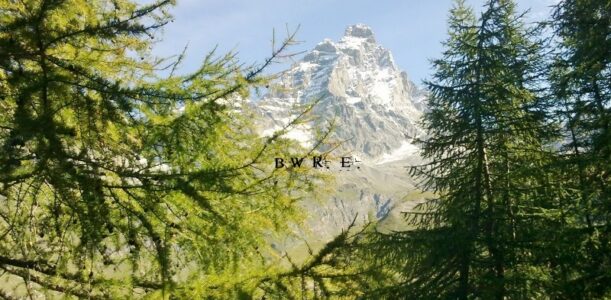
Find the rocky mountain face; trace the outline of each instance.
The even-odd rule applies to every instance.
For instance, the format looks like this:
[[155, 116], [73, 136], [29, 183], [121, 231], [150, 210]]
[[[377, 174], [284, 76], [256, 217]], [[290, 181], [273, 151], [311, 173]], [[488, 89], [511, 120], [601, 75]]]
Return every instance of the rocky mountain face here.
[[405, 167], [420, 162], [413, 139], [422, 133], [417, 124], [422, 114], [426, 93], [410, 81], [406, 73], [399, 70], [394, 61], [391, 52], [378, 44], [371, 29], [365, 25], [360, 24], [347, 27], [343, 37], [337, 42], [326, 39], [283, 73], [268, 94], [253, 104], [262, 117], [262, 135], [269, 135], [284, 126], [299, 113], [298, 105], [320, 100], [313, 110], [314, 121], [300, 125], [289, 132], [286, 137], [297, 140], [305, 146], [310, 146], [315, 138], [314, 128], [321, 125], [320, 120], [336, 119], [336, 126], [334, 132], [335, 138], [346, 141], [339, 150], [359, 158], [362, 162], [359, 169], [347, 171], [334, 170], [337, 180], [337, 191], [327, 203], [305, 203], [313, 216], [309, 226], [317, 236], [330, 236], [336, 234], [358, 214], [358, 219], [363, 222], [383, 218], [404, 205], [405, 196], [412, 194], [415, 189], [413, 179], [409, 177]]

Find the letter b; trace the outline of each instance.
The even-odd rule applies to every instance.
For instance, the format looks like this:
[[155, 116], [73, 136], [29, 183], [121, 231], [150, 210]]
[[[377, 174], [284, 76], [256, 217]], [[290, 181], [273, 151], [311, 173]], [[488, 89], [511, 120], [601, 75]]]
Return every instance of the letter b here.
[[284, 162], [283, 158], [275, 158], [275, 167], [278, 168], [283, 168], [284, 166]]

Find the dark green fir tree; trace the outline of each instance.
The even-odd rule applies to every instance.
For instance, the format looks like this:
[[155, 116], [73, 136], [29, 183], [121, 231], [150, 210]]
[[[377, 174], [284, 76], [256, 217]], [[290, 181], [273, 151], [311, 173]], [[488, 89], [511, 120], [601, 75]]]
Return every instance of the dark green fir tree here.
[[563, 238], [559, 240], [556, 261], [558, 265], [558, 294], [564, 299], [590, 299], [611, 297], [610, 283], [611, 279], [611, 192], [611, 133], [610, 129], [611, 113], [611, 0], [567, 0], [561, 2], [555, 7], [551, 23], [558, 46], [552, 63], [551, 84], [553, 94], [557, 100], [558, 111], [565, 135], [565, 142], [558, 157], [558, 169], [562, 184], [559, 188], [563, 211]]
[[430, 92], [429, 109], [425, 114], [423, 123], [427, 136], [422, 142], [425, 165], [413, 168], [411, 173], [422, 178], [423, 188], [434, 192], [436, 196], [406, 215], [415, 229], [408, 231], [377, 236], [378, 253], [388, 253], [389, 265], [398, 265], [397, 274], [402, 278], [402, 283], [377, 291], [381, 295], [391, 295], [417, 299], [473, 299], [531, 298], [541, 296], [549, 279], [549, 267], [536, 259], [543, 228], [549, 220], [554, 220], [556, 211], [549, 187], [549, 168], [553, 155], [551, 143], [555, 137], [555, 126], [549, 123], [546, 113], [549, 109], [542, 92], [545, 86], [541, 81], [544, 61], [542, 57], [537, 28], [524, 25], [523, 15], [516, 12], [515, 2], [507, 0], [492, 0], [487, 2], [479, 18], [459, 0], [451, 11], [448, 37], [442, 57], [433, 61], [435, 73], [426, 84]]

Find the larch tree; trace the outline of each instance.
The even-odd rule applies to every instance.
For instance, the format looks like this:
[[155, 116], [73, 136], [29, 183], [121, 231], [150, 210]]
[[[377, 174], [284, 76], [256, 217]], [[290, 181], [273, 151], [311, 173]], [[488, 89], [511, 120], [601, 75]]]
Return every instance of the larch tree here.
[[[293, 142], [281, 138], [283, 130], [266, 139], [256, 135], [245, 99], [250, 89], [264, 84], [268, 78], [261, 71], [283, 54], [293, 41], [291, 36], [261, 65], [246, 67], [238, 63], [233, 54], [221, 56], [210, 54], [195, 72], [177, 76], [177, 61], [155, 59], [151, 54], [151, 48], [159, 30], [172, 19], [168, 11], [174, 1], [157, 1], [143, 6], [127, 0], [97, 1], [73, 0], [2, 0], [0, 6], [0, 223], [0, 295], [7, 298], [16, 297], [63, 296], [83, 298], [168, 297], [195, 298], [246, 294], [256, 287], [248, 278], [267, 275], [275, 269], [267, 265], [272, 255], [267, 240], [301, 218], [297, 200], [318, 183], [307, 169], [273, 170], [273, 158], [296, 148]], [[298, 195], [291, 192], [296, 185], [303, 192]], [[162, 69], [170, 76], [159, 76]]]

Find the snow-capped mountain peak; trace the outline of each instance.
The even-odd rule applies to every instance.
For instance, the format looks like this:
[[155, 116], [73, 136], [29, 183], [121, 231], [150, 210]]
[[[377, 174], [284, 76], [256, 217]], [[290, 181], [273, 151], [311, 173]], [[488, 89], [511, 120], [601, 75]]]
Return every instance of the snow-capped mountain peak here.
[[370, 215], [378, 219], [387, 215], [395, 206], [400, 204], [404, 193], [414, 188], [412, 180], [404, 168], [406, 164], [419, 163], [418, 146], [413, 143], [415, 137], [420, 136], [421, 130], [417, 124], [422, 114], [421, 106], [427, 94], [410, 81], [406, 73], [398, 68], [390, 51], [377, 43], [372, 29], [362, 24], [348, 26], [343, 37], [336, 41], [325, 39], [319, 43], [301, 59], [284, 72], [266, 95], [253, 105], [262, 115], [262, 135], [271, 135], [301, 113], [297, 105], [319, 100], [313, 111], [315, 121], [297, 126], [287, 133], [284, 137], [296, 140], [305, 146], [311, 146], [314, 138], [313, 130], [325, 119], [335, 119], [334, 138], [345, 142], [339, 152], [343, 155], [349, 153], [363, 161], [359, 171], [338, 173], [338, 190], [323, 207], [318, 203], [305, 203], [313, 216], [311, 220], [312, 229], [319, 234], [325, 232], [332, 235], [348, 224], [358, 215], [360, 221], [366, 222]]
[[[272, 120], [272, 125], [267, 127], [267, 133], [283, 126], [282, 120], [288, 120], [293, 113], [291, 109], [295, 103], [306, 103], [318, 98], [322, 99], [315, 109], [315, 114], [322, 117], [337, 117], [339, 122], [336, 134], [341, 139], [350, 141], [346, 148], [362, 157], [377, 158], [390, 153], [402, 146], [405, 141], [418, 135], [420, 131], [416, 124], [421, 114], [418, 104], [426, 95], [409, 80], [406, 73], [400, 71], [396, 65], [391, 52], [377, 43], [372, 28], [362, 24], [348, 26], [343, 37], [335, 42], [327, 38], [319, 43], [305, 56], [282, 75], [277, 84], [257, 105], [261, 112]], [[305, 139], [304, 134], [300, 134], [300, 140]]]

